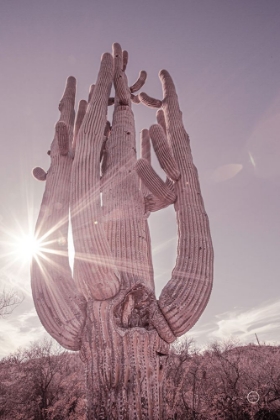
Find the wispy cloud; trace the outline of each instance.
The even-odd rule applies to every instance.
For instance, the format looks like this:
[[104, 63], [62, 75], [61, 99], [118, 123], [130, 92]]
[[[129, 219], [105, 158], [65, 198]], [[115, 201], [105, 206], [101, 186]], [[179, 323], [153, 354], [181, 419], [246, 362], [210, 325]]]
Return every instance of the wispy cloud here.
[[[255, 334], [257, 334], [260, 341], [273, 344], [280, 344], [280, 298], [279, 300], [267, 302], [248, 310], [235, 309], [216, 315], [213, 321], [208, 323], [196, 326], [186, 334], [187, 338], [193, 338], [199, 346], [204, 346], [208, 343], [215, 340], [222, 341], [234, 338], [241, 342], [246, 343], [255, 341]], [[31, 342], [42, 338], [45, 334], [45, 330], [40, 324], [38, 317], [34, 308], [33, 308], [13, 318], [3, 319], [0, 320], [0, 358], [4, 357], [16, 351], [20, 347], [27, 347]], [[178, 340], [184, 341], [184, 337]]]
[[27, 311], [20, 315], [16, 317], [10, 317], [6, 319], [0, 319], [0, 358], [4, 357], [16, 351], [20, 347], [27, 347], [31, 342], [42, 338], [45, 333], [44, 329], [40, 324], [38, 317], [34, 308], [30, 309], [32, 310]]
[[260, 341], [273, 344], [280, 344], [280, 337], [279, 333], [280, 327], [280, 300], [266, 302], [249, 310], [242, 311], [241, 309], [236, 309], [216, 315], [214, 322], [205, 324], [195, 328], [188, 333], [188, 337], [193, 337], [199, 343], [216, 340], [225, 340], [233, 338], [238, 338], [239, 341], [245, 343], [251, 342], [255, 340], [255, 334], [257, 334]]

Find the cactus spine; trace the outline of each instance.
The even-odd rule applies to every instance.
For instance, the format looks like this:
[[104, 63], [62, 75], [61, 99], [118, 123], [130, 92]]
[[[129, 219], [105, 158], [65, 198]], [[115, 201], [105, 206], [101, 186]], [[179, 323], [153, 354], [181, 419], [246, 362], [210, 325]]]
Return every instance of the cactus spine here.
[[[103, 54], [96, 84], [91, 86], [88, 102], [80, 101], [76, 121], [74, 125], [75, 78], [68, 78], [64, 95], [59, 106], [61, 114], [50, 150], [51, 164], [48, 173], [37, 167], [32, 173], [38, 180], [46, 180], [46, 187], [36, 227], [36, 236], [43, 242], [41, 252], [34, 258], [31, 269], [32, 291], [37, 312], [46, 330], [65, 348], [79, 351], [86, 368], [88, 419], [171, 419], [177, 409], [168, 402], [167, 390], [163, 387], [169, 344], [192, 327], [204, 310], [211, 292], [213, 272], [213, 252], [208, 221], [202, 200], [196, 168], [193, 164], [188, 136], [184, 129], [174, 84], [168, 72], [161, 71], [160, 76], [163, 87], [164, 100], [154, 99], [143, 93], [135, 94], [145, 83], [147, 73], [141, 70], [138, 80], [129, 88], [125, 71], [129, 54], [118, 44], [113, 44], [113, 54]], [[155, 297], [150, 237], [147, 219], [151, 211], [156, 211], [173, 203], [177, 215], [178, 229], [178, 255], [172, 277], [163, 290], [158, 302]], [[137, 161], [134, 117], [131, 107], [132, 102], [159, 108], [156, 124], [141, 132], [142, 158]], [[73, 278], [69, 267], [67, 245], [69, 210], [71, 219], [75, 252]], [[159, 161], [167, 176], [165, 183], [157, 176], [150, 163], [150, 138]], [[107, 121], [107, 107], [114, 103], [112, 127]], [[109, 98], [112, 83], [115, 89], [115, 98]]]

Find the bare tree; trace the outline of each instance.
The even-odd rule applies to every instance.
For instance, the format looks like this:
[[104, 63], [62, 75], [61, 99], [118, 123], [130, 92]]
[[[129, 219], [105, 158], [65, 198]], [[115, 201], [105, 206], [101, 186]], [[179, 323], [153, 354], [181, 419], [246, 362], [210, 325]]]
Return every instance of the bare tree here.
[[79, 358], [77, 354], [70, 353], [64, 350], [49, 339], [46, 339], [33, 343], [27, 349], [20, 349], [15, 353], [5, 358], [0, 361], [0, 418], [4, 420], [28, 420], [33, 419], [40, 420], [85, 419], [85, 386], [81, 366], [82, 362]]
[[24, 296], [15, 290], [13, 289], [6, 290], [4, 287], [0, 293], [0, 317], [4, 317], [11, 314], [14, 309], [23, 301], [24, 297]]

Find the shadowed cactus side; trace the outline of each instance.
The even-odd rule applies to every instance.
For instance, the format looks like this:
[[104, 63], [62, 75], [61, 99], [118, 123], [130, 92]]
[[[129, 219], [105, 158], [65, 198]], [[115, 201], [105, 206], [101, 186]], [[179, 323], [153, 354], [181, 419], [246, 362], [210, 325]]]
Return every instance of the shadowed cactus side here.
[[[83, 100], [79, 104], [76, 120], [74, 125], [75, 78], [68, 78], [64, 95], [59, 106], [60, 114], [50, 152], [51, 164], [48, 172], [36, 167], [32, 173], [38, 180], [46, 180], [45, 191], [36, 227], [36, 235], [43, 245], [40, 253], [33, 261], [31, 271], [32, 291], [37, 312], [46, 330], [65, 348], [79, 351], [86, 368], [88, 419], [172, 419], [176, 412], [171, 389], [164, 387], [169, 348], [169, 344], [192, 327], [206, 306], [211, 292], [213, 273], [213, 252], [208, 221], [202, 200], [196, 168], [193, 164], [188, 136], [184, 129], [174, 84], [168, 72], [161, 71], [164, 99], [158, 100], [137, 92], [144, 85], [147, 75], [141, 70], [137, 81], [129, 88], [125, 71], [128, 61], [128, 53], [118, 44], [113, 44], [113, 54], [103, 54], [96, 84], [91, 86], [88, 102]], [[178, 255], [172, 277], [163, 290], [157, 302], [155, 295], [150, 236], [147, 219], [151, 211], [156, 211], [173, 203], [177, 215], [178, 229]], [[132, 102], [160, 108], [157, 114], [157, 123], [141, 133], [141, 158], [137, 162], [134, 115], [131, 108]], [[67, 240], [70, 213], [75, 253], [73, 277], [69, 266]], [[158, 177], [150, 163], [151, 143], [167, 178], [165, 182]], [[112, 125], [107, 120], [107, 105], [114, 105]], [[110, 97], [112, 83], [115, 89], [115, 98]]]

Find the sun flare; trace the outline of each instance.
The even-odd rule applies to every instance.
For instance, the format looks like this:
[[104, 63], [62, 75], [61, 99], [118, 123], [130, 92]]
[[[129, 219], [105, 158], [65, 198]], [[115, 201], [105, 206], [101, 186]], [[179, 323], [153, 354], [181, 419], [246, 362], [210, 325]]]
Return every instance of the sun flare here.
[[15, 245], [15, 251], [18, 255], [18, 257], [22, 260], [30, 260], [34, 257], [36, 257], [40, 251], [40, 242], [34, 235], [30, 234], [26, 235], [24, 235], [18, 238], [17, 239]]

